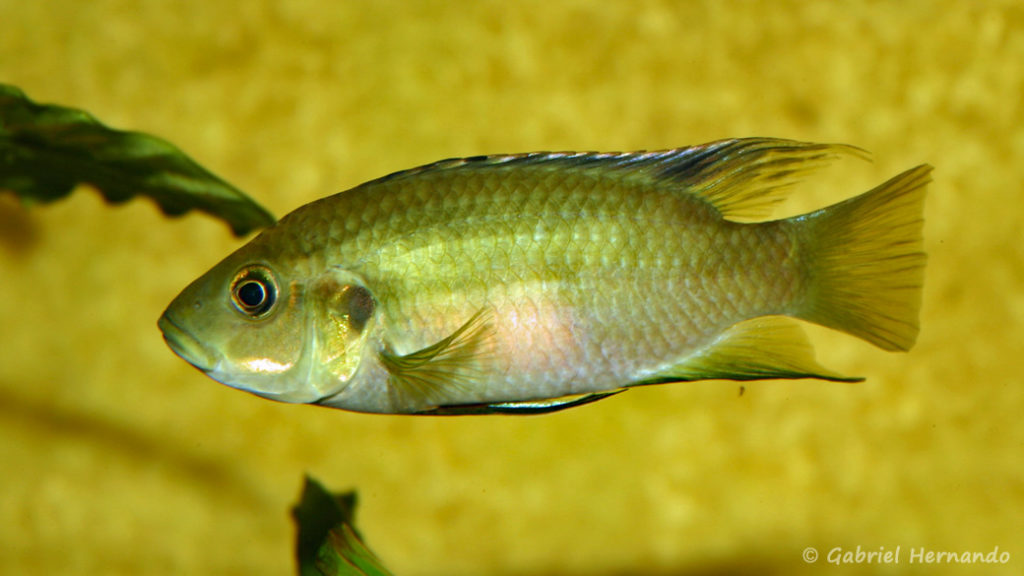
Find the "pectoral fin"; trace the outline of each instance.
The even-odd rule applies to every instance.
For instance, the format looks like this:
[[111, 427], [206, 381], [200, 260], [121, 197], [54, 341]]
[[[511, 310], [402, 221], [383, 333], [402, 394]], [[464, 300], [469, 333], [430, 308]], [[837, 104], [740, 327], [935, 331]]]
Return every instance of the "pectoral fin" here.
[[497, 414], [520, 415], [535, 415], [552, 413], [598, 401], [624, 391], [620, 389], [615, 391], [589, 394], [581, 396], [548, 400], [498, 403], [443, 406], [419, 412], [416, 414], [425, 415], [482, 415]]
[[858, 382], [864, 379], [842, 376], [819, 365], [814, 358], [813, 351], [803, 330], [793, 321], [784, 317], [768, 316], [745, 321], [732, 326], [707, 346], [673, 366], [649, 378], [629, 385], [633, 386], [684, 381], [715, 379], [744, 380], [813, 378], [833, 381]]
[[397, 355], [387, 350], [380, 352], [381, 360], [390, 377], [389, 384], [399, 403], [405, 406], [438, 406], [450, 401], [452, 391], [464, 389], [474, 384], [481, 375], [481, 362], [491, 351], [487, 342], [494, 333], [487, 309], [482, 309], [451, 334], [443, 339], [418, 351], [405, 355]]

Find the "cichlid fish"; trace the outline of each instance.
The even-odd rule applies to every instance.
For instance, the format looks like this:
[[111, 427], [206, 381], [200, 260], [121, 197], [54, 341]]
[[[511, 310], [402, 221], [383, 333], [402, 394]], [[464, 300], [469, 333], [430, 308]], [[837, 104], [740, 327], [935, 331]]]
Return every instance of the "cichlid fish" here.
[[823, 209], [787, 219], [759, 221], [796, 179], [840, 153], [862, 154], [854, 147], [751, 137], [651, 153], [542, 153], [450, 159], [390, 175], [296, 209], [192, 283], [170, 304], [158, 324], [175, 353], [219, 382], [277, 401], [318, 404], [361, 412], [439, 414], [548, 412], [593, 401], [630, 386], [705, 379], [813, 378], [856, 382], [820, 366], [794, 317], [843, 331], [887, 350], [907, 350], [915, 343], [925, 260], [922, 248], [923, 202], [932, 167], [916, 166], [864, 194]]

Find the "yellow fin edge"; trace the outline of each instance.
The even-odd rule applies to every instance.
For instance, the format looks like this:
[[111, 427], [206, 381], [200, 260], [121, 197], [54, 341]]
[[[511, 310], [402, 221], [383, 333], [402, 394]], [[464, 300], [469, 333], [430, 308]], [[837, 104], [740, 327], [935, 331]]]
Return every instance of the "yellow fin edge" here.
[[804, 332], [795, 321], [779, 316], [765, 316], [742, 322], [730, 327], [711, 343], [680, 362], [649, 377], [629, 385], [634, 386], [676, 382], [714, 379], [745, 380], [810, 378], [844, 382], [858, 382], [864, 379], [843, 376], [819, 365]]

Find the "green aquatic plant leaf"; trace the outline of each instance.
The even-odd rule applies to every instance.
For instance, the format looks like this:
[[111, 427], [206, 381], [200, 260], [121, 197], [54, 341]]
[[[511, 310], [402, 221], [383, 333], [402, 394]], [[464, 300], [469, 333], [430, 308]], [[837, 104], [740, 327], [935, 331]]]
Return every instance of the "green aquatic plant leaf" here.
[[315, 480], [307, 476], [299, 502], [292, 511], [298, 530], [296, 550], [300, 576], [392, 576], [391, 572], [384, 568], [374, 553], [367, 548], [354, 526], [354, 511], [357, 500], [355, 492], [347, 492], [333, 495]]
[[61, 106], [36, 104], [16, 87], [0, 84], [0, 190], [11, 190], [26, 202], [49, 202], [65, 197], [79, 184], [93, 185], [111, 203], [122, 203], [137, 195], [151, 197], [165, 214], [173, 216], [195, 209], [226, 221], [234, 233], [239, 236], [274, 223], [274, 216], [246, 195], [202, 167], [173, 145], [152, 135], [108, 128], [87, 112]]

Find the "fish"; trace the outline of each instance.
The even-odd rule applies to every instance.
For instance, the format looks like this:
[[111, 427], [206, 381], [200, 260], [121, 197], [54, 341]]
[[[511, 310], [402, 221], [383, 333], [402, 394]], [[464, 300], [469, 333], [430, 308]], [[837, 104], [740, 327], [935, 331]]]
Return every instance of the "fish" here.
[[841, 156], [868, 156], [859, 147], [768, 138], [736, 138], [669, 150], [619, 153], [545, 152], [450, 159], [395, 173], [306, 204], [282, 218], [186, 287], [170, 304], [157, 323], [171, 350], [217, 382], [279, 402], [313, 404], [365, 413], [447, 415], [548, 413], [595, 402], [635, 386], [706, 380], [817, 379], [827, 381], [859, 381], [820, 366], [800, 322], [809, 322], [844, 332], [888, 351], [908, 351], [917, 339], [926, 257], [923, 251], [923, 206], [932, 166], [919, 164], [862, 194], [821, 209], [787, 218], [771, 219], [771, 209], [808, 173]]

